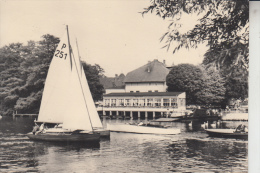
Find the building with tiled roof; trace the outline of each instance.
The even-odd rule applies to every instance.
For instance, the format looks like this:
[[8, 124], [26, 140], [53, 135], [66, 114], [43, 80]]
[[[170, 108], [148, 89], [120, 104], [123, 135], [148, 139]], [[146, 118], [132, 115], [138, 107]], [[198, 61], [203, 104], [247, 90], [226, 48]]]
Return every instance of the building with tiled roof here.
[[150, 61], [145, 65], [138, 68], [130, 72], [125, 76], [123, 81], [124, 85], [120, 86], [105, 87], [107, 93], [103, 95], [103, 108], [102, 106], [103, 115], [109, 114], [110, 115], [120, 115], [134, 117], [141, 117], [142, 114], [146, 118], [150, 116], [154, 117], [159, 114], [160, 115], [176, 112], [183, 114], [186, 109], [186, 96], [185, 92], [167, 92], [166, 77], [170, 71], [168, 66], [167, 68], [164, 62], [160, 62], [156, 59], [150, 63]]
[[165, 92], [167, 88], [166, 81], [166, 77], [169, 73], [169, 69], [166, 67], [165, 63], [159, 62], [156, 58], [153, 62], [149, 62], [145, 65], [134, 70], [128, 73], [127, 74], [124, 81], [125, 85], [125, 92]]
[[125, 92], [125, 86], [124, 82], [125, 76], [122, 72], [120, 75], [117, 75], [116, 73], [115, 77], [105, 77], [107, 76], [102, 77], [99, 79], [101, 84], [103, 85], [107, 95], [107, 93], [116, 92]]

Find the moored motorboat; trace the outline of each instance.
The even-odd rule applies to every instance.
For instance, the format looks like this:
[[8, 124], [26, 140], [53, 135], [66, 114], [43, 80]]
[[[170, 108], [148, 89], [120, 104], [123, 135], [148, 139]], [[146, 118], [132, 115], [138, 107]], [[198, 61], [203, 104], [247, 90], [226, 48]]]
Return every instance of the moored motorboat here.
[[179, 118], [159, 118], [155, 120], [152, 120], [152, 122], [173, 122], [178, 121], [181, 119]]
[[158, 134], [169, 135], [173, 135], [181, 133], [180, 129], [170, 128], [159, 126], [143, 125], [127, 124], [107, 124], [107, 129], [111, 130], [109, 131], [120, 132], [134, 133], [149, 134]]
[[247, 140], [248, 138], [248, 132], [235, 131], [237, 130], [235, 129], [205, 129], [205, 130], [210, 137], [215, 137], [228, 138], [245, 139]]

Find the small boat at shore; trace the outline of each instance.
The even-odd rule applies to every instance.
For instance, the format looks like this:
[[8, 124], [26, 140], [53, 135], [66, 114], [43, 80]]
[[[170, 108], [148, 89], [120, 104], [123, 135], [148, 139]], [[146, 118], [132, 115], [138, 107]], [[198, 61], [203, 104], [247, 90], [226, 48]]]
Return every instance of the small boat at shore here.
[[[109, 131], [105, 130], [98, 115], [88, 84], [79, 56], [78, 51], [74, 52], [72, 48], [75, 48], [75, 45], [71, 46], [67, 26], [67, 32], [61, 39], [59, 44], [57, 47], [50, 65], [44, 88], [38, 119], [39, 120], [35, 121], [36, 125], [33, 132], [27, 134], [28, 138], [33, 140], [52, 141], [77, 142], [99, 142], [101, 136], [108, 136], [110, 135]], [[38, 124], [42, 124], [39, 128]]]
[[152, 120], [152, 122], [173, 122], [178, 121], [181, 119], [179, 118], [158, 118], [160, 119]]
[[235, 129], [205, 129], [205, 130], [210, 137], [214, 137], [227, 138], [244, 139], [247, 140], [248, 138], [248, 132], [235, 131], [237, 130]]
[[118, 132], [132, 133], [147, 134], [152, 134], [169, 135], [173, 135], [181, 133], [181, 130], [179, 129], [171, 128], [159, 125], [153, 125], [145, 124], [141, 125], [131, 124], [109, 124], [108, 122], [107, 127], [107, 129], [111, 131]]

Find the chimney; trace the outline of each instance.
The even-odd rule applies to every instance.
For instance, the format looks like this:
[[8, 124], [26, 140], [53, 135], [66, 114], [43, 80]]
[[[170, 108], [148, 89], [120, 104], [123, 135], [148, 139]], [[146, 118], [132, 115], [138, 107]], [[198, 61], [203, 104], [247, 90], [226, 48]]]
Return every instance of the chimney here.
[[150, 68], [151, 64], [151, 61], [148, 61], [148, 67], [147, 72], [150, 73], [151, 69], [150, 70], [151, 66]]
[[163, 60], [163, 64], [166, 65], [166, 60]]

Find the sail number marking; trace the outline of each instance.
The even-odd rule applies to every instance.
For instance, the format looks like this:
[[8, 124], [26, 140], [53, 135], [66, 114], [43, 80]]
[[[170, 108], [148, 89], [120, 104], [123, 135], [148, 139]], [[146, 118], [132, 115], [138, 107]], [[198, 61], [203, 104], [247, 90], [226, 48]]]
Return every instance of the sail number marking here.
[[66, 44], [63, 44], [61, 48], [61, 50], [56, 50], [55, 57], [63, 58], [63, 56], [66, 61], [67, 53], [64, 54], [64, 51], [63, 53], [62, 49], [67, 47]]

